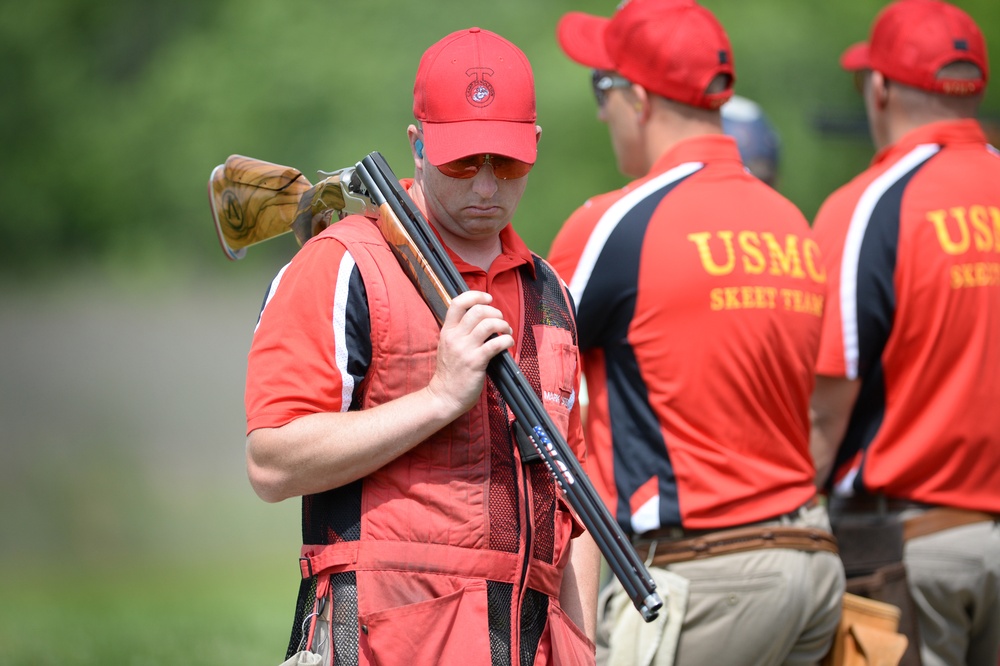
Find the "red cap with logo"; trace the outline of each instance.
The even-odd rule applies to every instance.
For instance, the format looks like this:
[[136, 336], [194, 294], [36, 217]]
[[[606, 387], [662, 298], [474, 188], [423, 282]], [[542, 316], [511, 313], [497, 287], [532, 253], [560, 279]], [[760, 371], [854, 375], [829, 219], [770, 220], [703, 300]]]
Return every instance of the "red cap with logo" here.
[[[732, 86], [735, 81], [732, 49], [726, 32], [712, 13], [692, 0], [633, 0], [624, 2], [610, 19], [573, 11], [564, 15], [557, 24], [557, 40], [567, 56], [578, 63], [595, 69], [615, 71], [627, 79], [662, 97], [700, 108], [717, 109], [732, 96]], [[727, 75], [730, 83], [725, 90], [709, 94], [705, 91], [717, 75]]]
[[[980, 30], [971, 17], [958, 7], [938, 0], [900, 0], [883, 9], [876, 18], [871, 31], [869, 42], [856, 44], [848, 48], [841, 56], [840, 63], [848, 71], [871, 69], [879, 71], [889, 79], [924, 90], [948, 95], [970, 95], [980, 93], [985, 87], [988, 77], [988, 62], [985, 40]], [[972, 63], [980, 69], [982, 76], [975, 79], [955, 79], [939, 78], [938, 74], [942, 67], [960, 61]]]
[[529, 163], [536, 162], [536, 112], [533, 74], [526, 56], [514, 44], [494, 33], [475, 27], [452, 33], [431, 46], [422, 56], [415, 79], [413, 114], [421, 123], [424, 135], [425, 155], [431, 164], [438, 165], [467, 156], [486, 153], [505, 156]]

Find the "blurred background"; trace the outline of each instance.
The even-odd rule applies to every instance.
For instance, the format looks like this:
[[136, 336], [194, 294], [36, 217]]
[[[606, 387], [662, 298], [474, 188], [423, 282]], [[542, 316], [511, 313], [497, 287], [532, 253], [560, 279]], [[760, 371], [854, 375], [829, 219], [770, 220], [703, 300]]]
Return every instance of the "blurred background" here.
[[[555, 23], [570, 9], [611, 15], [612, 0], [397, 1], [289, 0], [43, 0], [0, 4], [0, 445], [0, 664], [276, 664], [282, 661], [297, 587], [298, 502], [267, 505], [255, 497], [245, 478], [242, 397], [246, 354], [262, 296], [271, 277], [298, 249], [290, 234], [249, 249], [247, 259], [232, 263], [223, 256], [212, 226], [205, 187], [211, 170], [234, 152], [297, 168], [315, 183], [317, 171], [350, 166], [373, 150], [380, 150], [401, 178], [413, 172], [404, 130], [412, 120], [412, 81], [421, 52], [447, 32], [476, 25], [498, 32], [519, 45], [533, 63], [543, 135], [538, 160], [514, 224], [532, 248], [543, 255], [564, 218], [589, 196], [624, 185], [589, 90], [589, 72], [565, 59], [554, 39]], [[881, 1], [704, 0], [726, 26], [734, 46], [738, 93], [759, 103], [781, 137], [778, 188], [812, 218], [825, 196], [865, 167], [872, 154], [860, 99], [836, 60], [846, 45], [864, 39]], [[1000, 4], [995, 0], [959, 1], [984, 29], [996, 70], [1000, 51]], [[982, 116], [1000, 127], [1000, 83], [988, 91]]]

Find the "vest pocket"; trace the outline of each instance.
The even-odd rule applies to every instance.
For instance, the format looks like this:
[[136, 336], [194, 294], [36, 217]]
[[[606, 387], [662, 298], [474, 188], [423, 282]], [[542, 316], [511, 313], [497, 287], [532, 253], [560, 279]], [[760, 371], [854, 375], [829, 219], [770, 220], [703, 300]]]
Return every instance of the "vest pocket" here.
[[471, 664], [489, 664], [491, 660], [488, 623], [487, 587], [485, 581], [474, 581], [464, 588], [445, 596], [404, 606], [374, 612], [360, 617], [361, 643], [366, 643], [374, 664], [385, 666], [424, 664], [467, 666]]
[[566, 329], [544, 325], [534, 325], [533, 330], [537, 351], [538, 367], [542, 402], [547, 412], [564, 436], [568, 430], [569, 413], [577, 397], [574, 392], [574, 388], [578, 359], [578, 348], [573, 344], [571, 332]]

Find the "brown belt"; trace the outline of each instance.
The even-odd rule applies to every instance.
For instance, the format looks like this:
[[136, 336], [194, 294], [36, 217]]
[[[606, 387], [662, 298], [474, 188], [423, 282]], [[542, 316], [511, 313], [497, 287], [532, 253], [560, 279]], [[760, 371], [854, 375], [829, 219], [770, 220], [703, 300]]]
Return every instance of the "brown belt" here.
[[713, 533], [680, 540], [662, 541], [655, 540], [635, 544], [635, 550], [641, 559], [646, 560], [652, 551], [651, 565], [658, 566], [734, 553], [770, 548], [780, 548], [838, 553], [837, 543], [833, 535], [820, 529], [776, 526], [738, 528], [718, 531]]
[[983, 512], [945, 507], [940, 507], [927, 510], [921, 514], [903, 521], [903, 537], [904, 541], [953, 528], [976, 523], [1000, 520], [1000, 515]]

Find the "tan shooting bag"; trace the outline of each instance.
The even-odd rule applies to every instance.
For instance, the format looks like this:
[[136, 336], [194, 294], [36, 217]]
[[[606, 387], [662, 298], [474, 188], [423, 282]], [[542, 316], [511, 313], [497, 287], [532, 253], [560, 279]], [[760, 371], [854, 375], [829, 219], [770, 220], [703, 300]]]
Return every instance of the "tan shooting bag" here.
[[909, 639], [898, 631], [901, 610], [897, 606], [848, 593], [844, 593], [842, 618], [830, 651], [822, 662], [822, 666], [897, 666], [907, 647]]

